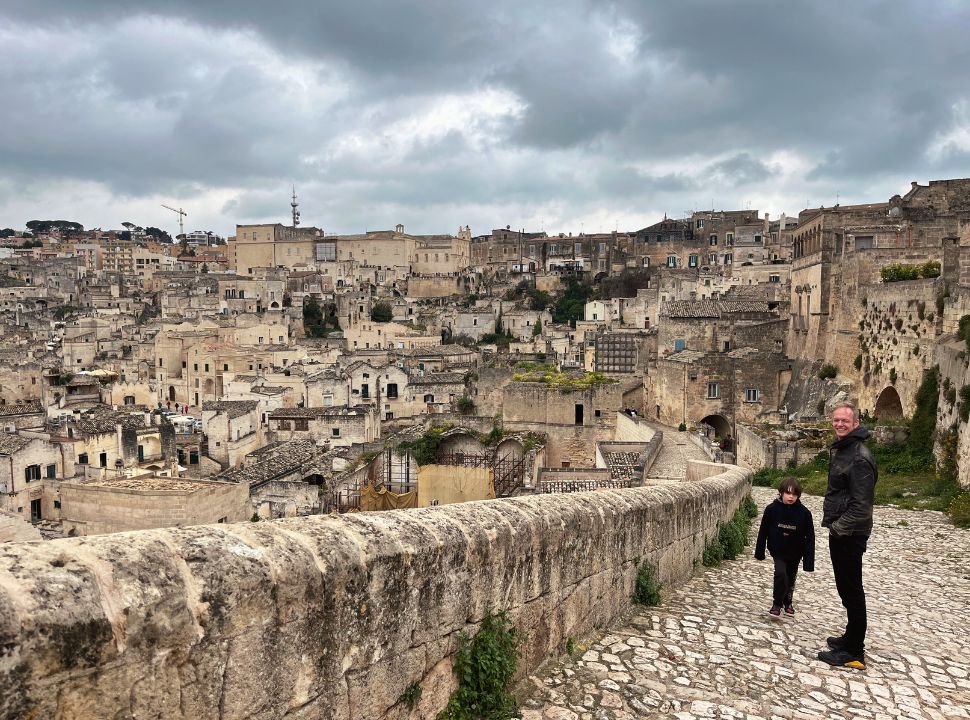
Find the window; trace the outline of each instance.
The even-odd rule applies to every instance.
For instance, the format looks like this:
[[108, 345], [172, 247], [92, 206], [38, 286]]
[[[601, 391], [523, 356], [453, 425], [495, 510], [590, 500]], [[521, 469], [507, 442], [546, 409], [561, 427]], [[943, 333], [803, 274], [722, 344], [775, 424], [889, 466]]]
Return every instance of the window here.
[[712, 246], [716, 246], [718, 243], [718, 238], [716, 234], [711, 234], [709, 237], [709, 245]]
[[395, 383], [389, 383], [386, 387], [386, 397], [389, 399], [398, 399], [398, 385]]
[[25, 466], [25, 481], [30, 482], [33, 480], [37, 480], [41, 479], [41, 468], [39, 464], [33, 464], [35, 465]]
[[755, 235], [754, 238], [754, 243], [757, 244], [761, 244], [762, 242], [762, 236], [760, 235]]
[[642, 262], [642, 266], [645, 268], [650, 267], [650, 258], [648, 257], [644, 257]]
[[769, 276], [769, 283], [779, 283], [780, 281], [780, 276], [776, 274]]
[[107, 452], [103, 452], [99, 454], [99, 465], [103, 468], [107, 467]]
[[692, 253], [689, 257], [689, 261], [688, 266], [695, 269], [698, 265], [698, 255]]
[[745, 390], [745, 402], [758, 402], [760, 399], [760, 390], [755, 388], [749, 388]]
[[709, 264], [713, 265], [717, 263], [717, 254], [715, 253], [710, 253], [708, 257], [709, 259]]
[[686, 339], [675, 339], [674, 346], [674, 352], [678, 352], [686, 349]]
[[223, 364], [223, 369], [224, 371], [228, 371], [229, 369], [229, 365], [226, 363]]
[[295, 419], [294, 422], [294, 430], [299, 431], [307, 431], [309, 428], [308, 423], [308, 419]]
[[56, 478], [56, 464], [49, 464], [46, 468], [46, 478]]
[[720, 387], [718, 382], [709, 382], [707, 388], [707, 399], [718, 399], [720, 396]]
[[733, 246], [734, 238], [734, 234], [732, 233], [727, 233], [726, 236], [726, 246], [731, 247], [729, 246]]
[[702, 219], [697, 219], [696, 222], [696, 229], [704, 228], [704, 220]]
[[88, 454], [86, 453], [81, 453], [78, 457], [78, 464], [82, 464], [87, 465], [89, 461], [88, 458]]
[[261, 344], [264, 342], [264, 338], [263, 336], [259, 336], [258, 339], [258, 343]]
[[187, 361], [183, 360], [181, 363], [182, 370], [187, 368]]
[[722, 257], [725, 257], [723, 261], [725, 265], [729, 265], [733, 263], [733, 254], [731, 253], [727, 253]]
[[667, 260], [667, 266], [673, 268], [677, 266], [677, 257], [674, 255], [668, 255]]
[[136, 400], [135, 396], [133, 395], [127, 395], [125, 396], [124, 397], [124, 405], [134, 405]]
[[425, 394], [423, 397], [423, 401], [426, 403], [433, 403], [434, 401], [434, 395], [432, 394]]
[[335, 427], [336, 428], [332, 428], [332, 437], [340, 437], [340, 429]]
[[208, 373], [209, 371], [209, 365], [210, 364], [206, 363], [204, 365], [204, 371]]

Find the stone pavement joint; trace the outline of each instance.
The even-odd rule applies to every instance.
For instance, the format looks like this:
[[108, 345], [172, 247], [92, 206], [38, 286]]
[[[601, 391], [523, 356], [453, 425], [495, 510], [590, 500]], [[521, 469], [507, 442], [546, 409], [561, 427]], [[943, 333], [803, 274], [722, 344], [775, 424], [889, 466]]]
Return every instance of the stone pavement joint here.
[[[753, 560], [753, 541], [759, 519], [752, 527], [752, 543], [741, 558], [700, 572], [685, 585], [666, 593], [661, 607], [639, 609], [624, 626], [613, 628], [581, 655], [528, 680], [532, 691], [522, 704], [522, 720], [621, 720], [645, 717], [779, 719], [850, 718], [864, 720], [889, 720], [895, 718], [970, 719], [970, 641], [966, 627], [970, 606], [970, 532], [949, 526], [941, 514], [876, 507], [873, 534], [863, 563], [868, 606], [867, 670], [833, 669], [815, 658], [825, 646], [825, 636], [842, 633], [846, 616], [836, 593], [827, 548], [827, 531], [818, 531], [815, 574], [799, 573], [795, 593], [796, 619], [770, 618], [772, 565]], [[752, 494], [761, 509], [777, 496], [774, 490], [756, 487]], [[821, 516], [821, 498], [803, 497], [818, 524]]]

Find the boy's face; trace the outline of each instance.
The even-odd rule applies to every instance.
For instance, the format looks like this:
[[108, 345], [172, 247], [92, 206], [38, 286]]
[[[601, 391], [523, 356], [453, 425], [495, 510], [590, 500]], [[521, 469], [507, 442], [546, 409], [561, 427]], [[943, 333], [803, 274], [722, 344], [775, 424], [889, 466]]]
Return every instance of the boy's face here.
[[798, 496], [794, 492], [790, 490], [786, 490], [781, 493], [782, 500], [786, 504], [794, 504], [798, 500]]

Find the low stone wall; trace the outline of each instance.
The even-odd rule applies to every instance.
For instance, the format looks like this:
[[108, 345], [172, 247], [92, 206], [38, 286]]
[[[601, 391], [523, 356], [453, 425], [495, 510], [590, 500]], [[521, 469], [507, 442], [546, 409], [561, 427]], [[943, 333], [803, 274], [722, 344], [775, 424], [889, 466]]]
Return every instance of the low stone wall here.
[[[676, 584], [687, 578], [719, 523], [728, 520], [749, 490], [750, 474], [736, 467], [720, 466], [718, 475], [689, 483], [557, 496], [531, 497], [412, 510], [154, 530], [55, 542], [0, 545], [0, 718], [50, 717], [265, 718], [424, 718], [436, 716], [455, 686], [452, 664], [459, 632], [472, 632], [487, 614], [504, 608], [525, 637], [519, 668], [526, 673], [563, 649], [567, 641], [607, 626], [628, 609], [639, 559], [656, 563], [663, 584]], [[409, 712], [400, 696], [415, 681], [424, 689], [419, 705]]]

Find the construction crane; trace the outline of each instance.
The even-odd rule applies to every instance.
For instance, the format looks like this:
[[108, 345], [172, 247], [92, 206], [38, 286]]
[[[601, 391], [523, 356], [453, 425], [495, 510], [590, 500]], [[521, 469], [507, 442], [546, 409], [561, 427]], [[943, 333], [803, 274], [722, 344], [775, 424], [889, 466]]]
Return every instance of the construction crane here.
[[167, 205], [163, 204], [161, 206], [164, 208], [174, 212], [179, 215], [179, 235], [184, 237], [184, 229], [183, 218], [188, 214], [180, 208], [176, 209]]

